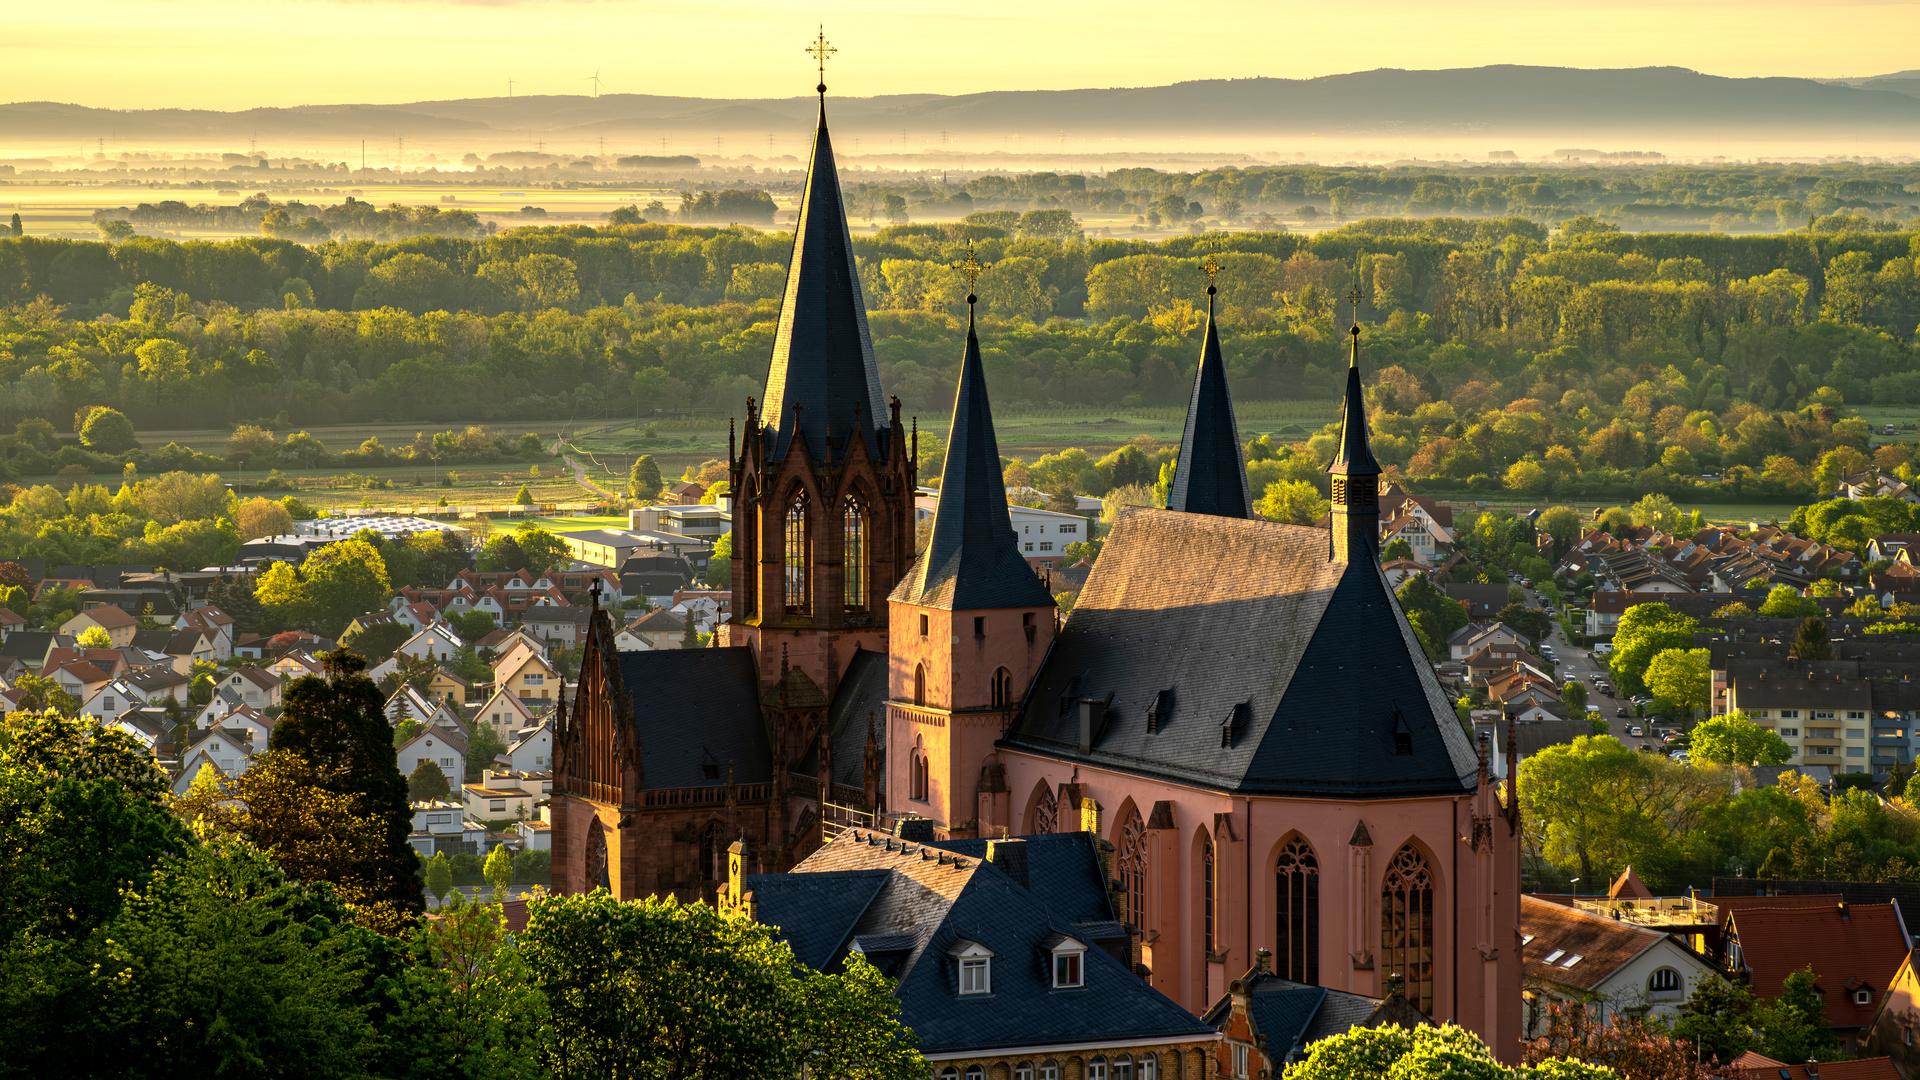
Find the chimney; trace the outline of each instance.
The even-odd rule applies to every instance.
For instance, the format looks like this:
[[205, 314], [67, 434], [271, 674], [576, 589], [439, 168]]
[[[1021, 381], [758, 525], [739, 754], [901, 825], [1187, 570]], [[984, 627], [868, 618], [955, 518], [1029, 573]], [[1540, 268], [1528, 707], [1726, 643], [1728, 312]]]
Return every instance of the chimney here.
[[1017, 839], [989, 840], [987, 847], [987, 861], [997, 866], [1010, 878], [1023, 887], [1027, 887], [1029, 882], [1028, 855], [1025, 841]]
[[1848, 905], [1844, 900], [1837, 904], [1838, 913], [1843, 920], [1850, 920]]

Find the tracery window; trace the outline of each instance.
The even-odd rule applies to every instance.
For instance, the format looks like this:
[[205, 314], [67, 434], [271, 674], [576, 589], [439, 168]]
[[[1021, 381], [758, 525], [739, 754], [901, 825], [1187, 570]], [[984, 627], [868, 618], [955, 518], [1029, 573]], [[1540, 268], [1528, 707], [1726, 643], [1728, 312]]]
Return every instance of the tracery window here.
[[810, 541], [807, 514], [807, 501], [803, 491], [797, 491], [788, 504], [785, 531], [784, 571], [785, 577], [785, 606], [789, 613], [806, 613], [809, 608]]
[[1282, 849], [1275, 868], [1277, 912], [1275, 973], [1297, 982], [1318, 985], [1319, 876], [1316, 856], [1310, 844], [1297, 835]]
[[1386, 869], [1382, 897], [1382, 975], [1402, 974], [1406, 999], [1422, 1011], [1431, 1014], [1433, 1003], [1434, 913], [1433, 879], [1425, 859], [1410, 842], [1399, 849]]
[[854, 495], [848, 495], [844, 501], [844, 539], [843, 564], [844, 578], [843, 601], [845, 608], [851, 611], [864, 610], [868, 603], [868, 581], [870, 566], [870, 556], [866, 513]]
[[1037, 835], [1054, 833], [1057, 822], [1057, 806], [1056, 799], [1051, 787], [1047, 787], [1041, 794], [1035, 805], [1033, 813], [1032, 832]]
[[1123, 827], [1119, 849], [1119, 866], [1120, 878], [1128, 891], [1129, 921], [1144, 931], [1148, 926], [1147, 886], [1149, 865], [1149, 836], [1136, 806]]

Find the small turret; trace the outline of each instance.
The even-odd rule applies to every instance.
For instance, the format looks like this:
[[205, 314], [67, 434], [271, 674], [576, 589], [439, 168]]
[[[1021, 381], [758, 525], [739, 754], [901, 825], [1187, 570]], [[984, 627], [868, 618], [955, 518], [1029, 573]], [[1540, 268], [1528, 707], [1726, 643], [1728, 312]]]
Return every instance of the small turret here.
[[1246, 519], [1253, 516], [1252, 503], [1225, 365], [1215, 323], [1216, 276], [1220, 265], [1210, 256], [1203, 268], [1208, 276], [1208, 317], [1202, 353], [1190, 399], [1188, 415], [1168, 496], [1168, 510]]
[[1355, 305], [1355, 320], [1350, 329], [1351, 341], [1350, 364], [1343, 406], [1342, 427], [1337, 452], [1326, 470], [1331, 476], [1331, 513], [1330, 560], [1348, 563], [1379, 559], [1379, 524], [1378, 479], [1382, 471], [1370, 450], [1366, 414], [1358, 363], [1361, 329], [1357, 321], [1358, 289], [1349, 298]]

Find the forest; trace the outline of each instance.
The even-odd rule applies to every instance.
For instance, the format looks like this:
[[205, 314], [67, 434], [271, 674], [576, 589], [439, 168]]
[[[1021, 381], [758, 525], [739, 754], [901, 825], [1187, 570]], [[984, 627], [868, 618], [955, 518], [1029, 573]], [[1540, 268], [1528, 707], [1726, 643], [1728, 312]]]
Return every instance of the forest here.
[[[1912, 342], [1920, 316], [1920, 233], [1849, 232], [1746, 236], [1711, 233], [1629, 233], [1589, 216], [1550, 229], [1526, 218], [1366, 219], [1317, 234], [1219, 231], [1152, 242], [1061, 236], [1064, 212], [987, 212], [959, 224], [894, 226], [854, 240], [884, 385], [923, 417], [944, 412], [958, 358], [964, 288], [953, 266], [971, 244], [990, 268], [980, 281], [986, 365], [997, 401], [1009, 408], [1138, 406], [1181, 398], [1207, 315], [1202, 258], [1223, 263], [1216, 315], [1240, 400], [1336, 397], [1353, 292], [1383, 459], [1430, 488], [1639, 495], [1661, 476], [1735, 484], [1726, 497], [1753, 498], [1771, 475], [1781, 497], [1799, 497], [1807, 469], [1836, 449], [1871, 452], [1869, 434], [1847, 407], [1920, 402]], [[120, 243], [0, 238], [0, 424], [43, 417], [65, 431], [82, 406], [111, 405], [141, 428], [232, 425], [285, 415], [280, 428], [363, 421], [501, 421], [738, 410], [765, 377], [791, 238], [783, 231], [647, 223], [513, 228], [485, 238], [417, 236], [402, 240], [177, 242], [138, 237]], [[1302, 430], [1274, 433], [1283, 446], [1312, 438]]]

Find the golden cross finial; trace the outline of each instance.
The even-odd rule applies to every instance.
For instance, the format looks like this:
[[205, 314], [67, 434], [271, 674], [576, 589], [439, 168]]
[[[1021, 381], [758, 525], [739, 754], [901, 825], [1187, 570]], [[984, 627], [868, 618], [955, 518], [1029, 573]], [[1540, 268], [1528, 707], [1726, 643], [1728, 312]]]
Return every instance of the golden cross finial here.
[[824, 95], [826, 88], [824, 81], [824, 64], [827, 58], [836, 53], [837, 49], [830, 44], [824, 36], [824, 27], [821, 23], [815, 42], [805, 50], [810, 55], [814, 56], [817, 61], [819, 77], [818, 93]]
[[1209, 306], [1209, 318], [1212, 318], [1214, 307], [1214, 298], [1217, 292], [1215, 281], [1216, 277], [1223, 267], [1214, 255], [1209, 254], [1200, 267], [1207, 277], [1208, 285], [1206, 290]]
[[1362, 297], [1357, 277], [1355, 283], [1347, 297], [1352, 308], [1353, 322], [1349, 331], [1351, 338], [1350, 367], [1357, 368], [1358, 348], [1361, 332], [1357, 314], [1358, 304]]
[[978, 262], [975, 254], [973, 241], [969, 238], [966, 258], [964, 262], [952, 264], [952, 268], [960, 271], [966, 275], [969, 289], [967, 300], [970, 307], [976, 303], [975, 287], [980, 274], [991, 267], [991, 264]]

